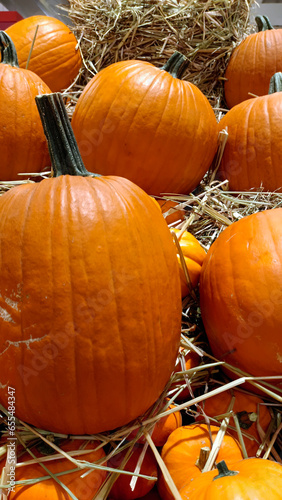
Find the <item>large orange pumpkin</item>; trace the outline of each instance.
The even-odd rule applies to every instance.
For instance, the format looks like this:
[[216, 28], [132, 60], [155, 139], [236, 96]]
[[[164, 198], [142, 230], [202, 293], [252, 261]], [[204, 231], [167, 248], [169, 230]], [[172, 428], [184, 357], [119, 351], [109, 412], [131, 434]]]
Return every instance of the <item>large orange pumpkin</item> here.
[[6, 406], [8, 385], [16, 389], [16, 416], [41, 428], [71, 434], [97, 433], [123, 425], [141, 415], [158, 399], [174, 368], [180, 338], [181, 324], [181, 299], [177, 257], [170, 232], [158, 206], [144, 191], [126, 179], [115, 177], [90, 177], [82, 164], [60, 94], [39, 96], [37, 100], [49, 143], [55, 177], [38, 183], [15, 187], [0, 198], [0, 324], [1, 331], [0, 400]]
[[31, 71], [19, 68], [16, 51], [13, 42], [5, 32], [0, 32], [0, 47], [2, 54], [2, 61], [0, 65], [0, 146], [1, 153], [0, 168], [0, 181], [19, 180], [18, 173], [27, 173], [38, 172], [51, 163], [50, 162], [47, 145], [42, 126], [34, 98], [39, 94], [51, 92], [44, 82], [36, 74]]
[[61, 21], [52, 17], [41, 15], [35, 15], [19, 21], [10, 26], [6, 31], [12, 39], [16, 47], [18, 53], [19, 63], [21, 68], [25, 68], [27, 63], [34, 38], [36, 36], [30, 59], [28, 65], [28, 69], [39, 75], [46, 84], [50, 87], [53, 92], [61, 91], [69, 86], [73, 81], [77, 75], [82, 65], [82, 60], [77, 40], [70, 28]]
[[[86, 469], [78, 468], [66, 458], [42, 462], [52, 474], [57, 474], [65, 471], [66, 473], [57, 477], [79, 500], [91, 500], [102, 484], [106, 477], [107, 471], [100, 469], [95, 469], [83, 478], [81, 476], [90, 469]], [[9, 499], [14, 500], [30, 500], [34, 499], [49, 500], [70, 500], [71, 496], [54, 479], [50, 478], [30, 485], [16, 485], [9, 495]], [[86, 444], [81, 440], [67, 440], [58, 446], [67, 453], [73, 451], [90, 449], [89, 453], [74, 455], [74, 459], [106, 466], [108, 464], [102, 460], [105, 456], [104, 448], [95, 449], [101, 444], [97, 441], [91, 441]], [[48, 472], [37, 463], [16, 467], [15, 480], [20, 481], [48, 476]], [[18, 465], [34, 459], [32, 456], [27, 452], [18, 458]], [[43, 454], [37, 449], [32, 448], [33, 454], [39, 458], [44, 458], [44, 456], [51, 455], [49, 450]], [[1, 460], [0, 471], [5, 464], [5, 460]], [[51, 447], [51, 453], [54, 452]], [[72, 470], [74, 472], [66, 472]]]
[[[249, 456], [255, 456], [261, 442], [261, 438], [256, 426], [259, 424], [263, 431], [266, 432], [271, 421], [271, 416], [267, 406], [264, 403], [262, 399], [257, 396], [245, 393], [237, 389], [233, 389], [221, 393], [205, 400], [201, 405], [203, 407], [205, 414], [209, 417], [214, 417], [225, 414], [227, 412], [232, 399], [234, 397], [234, 402], [232, 410], [237, 416], [241, 429], [244, 433], [244, 443]], [[230, 428], [228, 428], [228, 433], [238, 438], [237, 431]], [[235, 428], [235, 424], [231, 416], [230, 423]], [[200, 414], [198, 420], [204, 418]]]
[[267, 95], [270, 79], [275, 72], [282, 71], [282, 56], [281, 52], [282, 34], [282, 29], [274, 29], [266, 16], [256, 16], [257, 27], [259, 31], [248, 36], [235, 48], [228, 63], [225, 74], [226, 81], [224, 87], [225, 99], [229, 108], [230, 108], [243, 101], [252, 97], [250, 93], [258, 96]]
[[72, 125], [83, 160], [88, 169], [105, 175], [117, 175], [125, 177], [136, 183], [148, 193], [156, 195], [163, 193], [187, 193], [193, 190], [199, 183], [210, 166], [217, 147], [217, 125], [215, 115], [207, 99], [195, 85], [179, 79], [185, 60], [181, 54], [175, 53], [163, 68], [157, 68], [148, 62], [135, 60], [117, 62], [102, 70], [90, 80], [78, 100], [72, 119]]
[[282, 346], [281, 328], [282, 324], [282, 292], [281, 288], [282, 276], [282, 264], [280, 256], [282, 252], [282, 209], [278, 208], [256, 213], [243, 218], [227, 227], [219, 236], [212, 245], [203, 264], [200, 281], [200, 304], [202, 317], [211, 348], [216, 357], [254, 376], [281, 376]]
[[183, 500], [264, 500], [269, 497], [272, 500], [281, 500], [282, 476], [282, 466], [274, 461], [252, 458], [232, 464], [229, 470], [224, 461], [218, 464], [218, 471], [211, 471], [206, 473], [192, 481], [180, 490], [180, 494]]
[[227, 129], [228, 135], [221, 162], [216, 176], [222, 180], [227, 179], [229, 184], [229, 189], [233, 191], [242, 191], [262, 187], [266, 191], [282, 190], [282, 171], [281, 166], [282, 144], [281, 118], [282, 108], [282, 73], [276, 73], [271, 79], [269, 87], [269, 94], [253, 99], [249, 99], [232, 108], [219, 122], [219, 130]]
[[[210, 438], [215, 439], [219, 429], [215, 426], [210, 426], [210, 433], [208, 425], [203, 424], [194, 424], [180, 427], [171, 433], [165, 445], [163, 446], [161, 456], [176, 486], [179, 490], [183, 487], [190, 481], [195, 478], [202, 475], [201, 467], [197, 465], [200, 457], [201, 449], [207, 447], [211, 449], [212, 445]], [[229, 464], [241, 459], [242, 455], [238, 442], [226, 433], [217, 456], [217, 462], [223, 459]], [[173, 497], [167, 484], [163, 476], [160, 476], [158, 483], [158, 489], [163, 500], [172, 500]]]

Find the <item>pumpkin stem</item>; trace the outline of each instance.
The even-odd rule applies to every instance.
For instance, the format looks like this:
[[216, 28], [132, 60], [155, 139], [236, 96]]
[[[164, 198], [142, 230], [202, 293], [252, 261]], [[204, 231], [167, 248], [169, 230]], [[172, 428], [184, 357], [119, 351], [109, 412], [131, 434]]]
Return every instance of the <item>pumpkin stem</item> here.
[[203, 447], [200, 449], [200, 453], [199, 457], [196, 462], [195, 465], [202, 471], [205, 466], [207, 461], [210, 454], [210, 448], [208, 447]]
[[256, 16], [255, 19], [257, 26], [258, 33], [259, 32], [274, 29], [274, 28], [270, 22], [269, 18], [266, 16]]
[[184, 55], [177, 51], [174, 52], [174, 53], [168, 60], [160, 69], [164, 70], [171, 74], [174, 78], [176, 78], [180, 79], [182, 76], [189, 63], [187, 59]]
[[237, 475], [238, 473], [238, 471], [229, 470], [224, 460], [221, 460], [216, 466], [218, 470], [219, 474], [212, 479], [214, 480], [229, 476]]
[[276, 92], [281, 92], [282, 90], [282, 74], [281, 72], [277, 72], [271, 77], [270, 82], [268, 94], [272, 94]]
[[20, 68], [19, 67], [19, 66], [17, 54], [15, 46], [11, 38], [4, 31], [0, 31], [0, 40], [1, 60], [2, 58], [1, 63], [10, 65], [11, 66]]
[[62, 175], [74, 175], [99, 177], [99, 175], [88, 172], [85, 167], [78, 148], [62, 97], [60, 93], [38, 95], [35, 98], [44, 130], [47, 140], [54, 176], [55, 177]]

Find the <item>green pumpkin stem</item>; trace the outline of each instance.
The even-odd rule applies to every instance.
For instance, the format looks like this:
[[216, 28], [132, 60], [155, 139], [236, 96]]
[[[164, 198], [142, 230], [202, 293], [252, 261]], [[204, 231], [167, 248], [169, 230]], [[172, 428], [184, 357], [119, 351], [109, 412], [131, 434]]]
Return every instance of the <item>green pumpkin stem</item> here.
[[47, 139], [53, 172], [54, 178], [63, 175], [73, 175], [98, 177], [98, 175], [88, 172], [85, 167], [80, 154], [67, 113], [61, 93], [54, 93], [36, 96], [35, 100], [38, 108], [44, 131]]
[[271, 77], [268, 94], [272, 94], [277, 92], [281, 92], [282, 90], [282, 74], [281, 72], [277, 72]]
[[19, 66], [17, 54], [15, 46], [11, 38], [4, 31], [0, 31], [0, 41], [1, 59], [1, 63], [10, 65], [11, 66], [20, 68], [19, 67]]
[[257, 26], [258, 33], [259, 32], [274, 29], [274, 28], [270, 22], [269, 18], [266, 16], [256, 16], [255, 19]]
[[176, 51], [160, 69], [167, 71], [169, 73], [175, 78], [181, 79], [181, 78], [189, 63], [187, 59], [184, 55], [177, 51]]
[[212, 479], [214, 480], [219, 479], [224, 477], [237, 475], [238, 473], [238, 471], [229, 470], [224, 460], [221, 460], [217, 465], [218, 472], [219, 474]]

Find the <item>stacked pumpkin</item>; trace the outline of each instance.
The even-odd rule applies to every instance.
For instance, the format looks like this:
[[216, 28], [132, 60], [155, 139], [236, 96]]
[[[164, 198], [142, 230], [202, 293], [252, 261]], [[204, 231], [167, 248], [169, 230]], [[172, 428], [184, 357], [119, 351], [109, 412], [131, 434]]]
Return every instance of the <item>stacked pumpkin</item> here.
[[[54, 178], [14, 188], [0, 198], [0, 233], [1, 255], [0, 306], [1, 335], [0, 400], [6, 406], [8, 387], [15, 388], [17, 396], [16, 417], [49, 431], [66, 434], [96, 434], [126, 425], [148, 411], [159, 397], [174, 370], [179, 345], [181, 321], [181, 298], [190, 293], [200, 280], [200, 296], [202, 316], [212, 351], [220, 359], [226, 360], [238, 369], [238, 373], [279, 376], [282, 356], [278, 332], [282, 322], [280, 307], [281, 278], [279, 225], [281, 210], [273, 210], [253, 215], [233, 224], [220, 235], [207, 254], [192, 235], [176, 228], [170, 232], [160, 209], [149, 194], [159, 198], [165, 192], [188, 193], [195, 189], [210, 167], [217, 148], [218, 127], [214, 113], [205, 96], [193, 85], [180, 79], [186, 60], [176, 51], [162, 69], [142, 61], [123, 61], [105, 68], [88, 83], [76, 105], [71, 128], [61, 96], [50, 92], [68, 86], [75, 76], [62, 83], [59, 76], [49, 88], [30, 71], [18, 67], [14, 47], [7, 35], [1, 34], [3, 57], [0, 70], [15, 79], [24, 76], [28, 89], [36, 87], [27, 109], [38, 109], [48, 141], [50, 157], [24, 160], [23, 152], [11, 159], [7, 154], [7, 165], [14, 163], [14, 172], [3, 175], [11, 179], [19, 172], [36, 172], [51, 163]], [[202, 423], [183, 427], [176, 406], [175, 417], [161, 419], [151, 432], [156, 446], [163, 446], [163, 459], [182, 498], [194, 498], [216, 492], [217, 498], [234, 499], [250, 473], [254, 490], [269, 491], [266, 479], [260, 487], [256, 471], [265, 470], [270, 481], [276, 475], [273, 498], [280, 493], [281, 465], [258, 459], [242, 460], [242, 451], [235, 439], [227, 434], [217, 459], [219, 476], [193, 464], [202, 462], [201, 451], [217, 433], [218, 427], [207, 429]], [[269, 130], [251, 144], [261, 149], [278, 128], [275, 112], [279, 98], [279, 76], [275, 76], [270, 90], [275, 92], [234, 106], [219, 125], [219, 129], [228, 126], [230, 136], [219, 175], [228, 170], [223, 164], [239, 161], [250, 183], [264, 181], [260, 172], [254, 177], [232, 151], [237, 149], [235, 122], [243, 124], [242, 117], [254, 112], [256, 124], [262, 107]], [[142, 438], [130, 454], [123, 451], [108, 460], [107, 467], [134, 470], [143, 459], [144, 467], [133, 494], [128, 478], [118, 477], [111, 491], [112, 498], [126, 500], [148, 495], [159, 473], [152, 451], [146, 451]], [[49, 38], [50, 20], [36, 18], [26, 25], [26, 34], [16, 26], [9, 31], [25, 66], [27, 58], [26, 39], [38, 41]], [[65, 498], [91, 499], [107, 475], [104, 470], [89, 474], [93, 484], [83, 493], [83, 482], [73, 488], [63, 481]], [[19, 135], [11, 136], [12, 118], [0, 127], [2, 145], [11, 139], [16, 146]], [[38, 485], [40, 496], [51, 484], [51, 498], [60, 498], [61, 490], [52, 479]], [[51, 74], [47, 58], [44, 68], [36, 66], [36, 49], [30, 68], [47, 80]], [[183, 471], [182, 445], [191, 451], [196, 431], [196, 451]], [[159, 493], [165, 500], [173, 497], [165, 479], [160, 475]], [[47, 151], [27, 123], [26, 130], [42, 155]], [[74, 66], [76, 74], [81, 62], [71, 33]], [[256, 350], [266, 332], [269, 338], [263, 356]], [[29, 488], [20, 487], [13, 498], [29, 498]], [[3, 94], [10, 108], [14, 106], [7, 93], [8, 86], [3, 76]], [[90, 458], [105, 465], [105, 456], [102, 452]], [[61, 472], [66, 464], [58, 467], [50, 465], [50, 472]], [[280, 183], [279, 175], [274, 173], [271, 188]], [[39, 120], [33, 128], [44, 136]], [[35, 467], [31, 474], [40, 475], [42, 469]], [[244, 149], [241, 141], [240, 154], [247, 156]], [[39, 26], [36, 39], [34, 25]], [[81, 155], [72, 132], [73, 127]], [[274, 160], [268, 166], [276, 169]], [[261, 316], [261, 304], [266, 308]]]

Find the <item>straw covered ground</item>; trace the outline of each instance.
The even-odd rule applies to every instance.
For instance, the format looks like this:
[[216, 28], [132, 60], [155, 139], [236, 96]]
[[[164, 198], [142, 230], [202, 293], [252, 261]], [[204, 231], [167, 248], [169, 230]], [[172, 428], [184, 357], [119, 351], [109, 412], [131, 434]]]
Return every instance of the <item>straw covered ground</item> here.
[[[73, 24], [72, 28], [78, 38], [84, 62], [84, 66], [77, 80], [64, 94], [70, 99], [68, 104], [70, 116], [82, 89], [92, 76], [105, 66], [122, 59], [141, 59], [149, 61], [160, 68], [176, 49], [183, 53], [190, 62], [184, 78], [197, 85], [208, 98], [217, 113], [224, 109], [222, 81], [227, 62], [234, 47], [255, 28], [249, 24], [249, 11], [254, 2], [250, 0], [105, 0], [69, 0], [68, 12]], [[198, 367], [173, 375], [153, 408], [142, 418], [120, 429], [96, 436], [84, 436], [85, 440], [98, 439], [108, 452], [108, 458], [124, 447], [130, 452], [135, 440], [129, 442], [125, 440], [133, 429], [139, 429], [139, 436], [143, 434], [156, 457], [163, 474], [167, 474], [158, 449], [154, 445], [151, 438], [152, 427], [164, 412], [162, 401], [168, 397], [167, 407], [187, 385], [191, 396], [170, 412], [181, 409], [188, 422], [200, 411], [197, 403], [212, 396], [215, 391], [220, 392], [236, 386], [240, 388], [247, 374], [236, 371], [237, 378], [230, 383], [220, 371], [221, 362], [212, 357], [202, 324], [197, 290], [183, 301], [183, 319], [181, 347], [194, 351], [200, 356], [201, 361]], [[196, 191], [187, 195], [167, 194], [166, 198], [178, 201], [185, 210], [185, 220], [174, 226], [192, 232], [207, 250], [223, 229], [246, 215], [262, 210], [282, 206], [282, 193], [252, 192], [230, 193], [226, 183], [219, 183], [211, 170], [206, 176]], [[272, 419], [268, 432], [261, 434], [261, 443], [257, 443], [257, 456], [264, 458], [268, 457], [282, 463], [278, 451], [282, 446], [281, 430], [282, 386], [273, 386], [270, 381], [250, 380], [254, 387], [259, 385], [265, 393], [265, 403], [271, 409]], [[31, 460], [38, 461], [32, 455], [32, 446], [46, 440], [54, 449], [53, 459], [62, 454], [55, 441], [56, 436], [44, 431], [35, 429], [17, 420], [16, 425], [16, 435], [19, 443], [31, 450]], [[94, 499], [103, 500], [108, 498], [110, 488], [116, 476], [110, 468], [108, 479]], [[67, 455], [74, 466], [82, 468], [84, 472], [94, 467], [103, 467], [102, 463], [93, 464], [76, 460], [74, 456]], [[230, 424], [232, 414], [232, 405], [222, 422], [216, 447]], [[33, 182], [35, 175], [26, 180], [24, 176], [16, 182], [0, 183], [0, 195], [18, 183]], [[7, 470], [2, 473], [0, 485], [0, 499], [5, 500], [7, 496]], [[0, 406], [0, 421], [3, 437], [7, 436], [7, 411]], [[212, 468], [215, 460], [215, 447], [212, 447], [208, 468]], [[214, 167], [218, 164], [226, 138], [222, 137], [218, 155]], [[7, 444], [0, 445], [0, 457], [6, 458]], [[179, 388], [171, 390], [171, 383], [179, 381]], [[238, 428], [238, 439], [242, 442], [242, 431]], [[71, 499], [77, 500], [75, 496], [69, 493]], [[41, 177], [49, 177], [48, 171]], [[46, 471], [42, 470], [42, 477], [46, 476]], [[175, 498], [180, 499], [179, 494], [175, 493]], [[55, 480], [63, 486], [59, 478]], [[170, 482], [173, 491], [175, 486]]]

